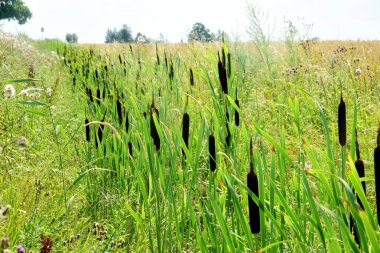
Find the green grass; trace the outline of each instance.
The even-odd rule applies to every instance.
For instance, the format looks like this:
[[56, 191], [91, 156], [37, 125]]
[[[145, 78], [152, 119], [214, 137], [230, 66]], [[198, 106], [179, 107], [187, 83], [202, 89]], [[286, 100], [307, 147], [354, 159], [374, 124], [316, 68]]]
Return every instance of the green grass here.
[[[250, 43], [157, 45], [161, 65], [156, 65], [156, 50], [154, 45], [69, 46], [55, 41], [34, 42], [28, 64], [33, 64], [37, 81], [27, 81], [13, 84], [18, 92], [28, 87], [53, 89], [53, 94], [31, 99], [22, 97], [0, 100], [0, 146], [4, 147], [0, 155], [0, 206], [11, 205], [13, 210], [0, 220], [0, 235], [9, 237], [13, 247], [21, 243], [29, 249], [39, 250], [39, 235], [49, 235], [53, 240], [53, 251], [62, 252], [250, 252], [254, 251], [281, 252], [378, 252], [379, 237], [375, 206], [372, 157], [380, 115], [377, 109], [379, 90], [379, 59], [379, 42], [314, 42], [307, 50], [296, 46], [289, 49], [281, 43], [270, 44], [274, 59], [263, 64], [258, 48]], [[0, 80], [23, 79], [28, 75], [23, 48], [14, 50], [0, 40], [0, 55], [5, 57], [0, 70]], [[223, 48], [232, 55], [231, 75], [228, 79], [229, 97], [223, 94], [218, 78], [217, 53]], [[347, 111], [347, 145], [342, 151], [338, 141], [337, 112], [342, 82]], [[355, 128], [357, 128], [366, 173], [367, 193], [366, 197], [355, 169]], [[248, 221], [248, 194], [260, 208], [260, 234], [251, 234]], [[253, 162], [259, 185], [259, 196], [254, 195], [246, 186], [246, 177], [250, 167], [249, 144], [250, 137], [253, 141]], [[90, 125], [90, 142], [86, 141], [84, 120], [101, 121], [104, 117], [105, 125], [100, 145], [95, 146], [99, 124]], [[215, 136], [217, 169], [214, 173], [209, 171], [208, 137], [212, 132]], [[182, 139], [182, 116], [186, 111], [190, 117], [189, 148]], [[351, 212], [360, 238], [358, 246], [350, 231], [348, 221]], [[161, 144], [160, 150], [155, 149], [151, 135], [152, 124], [156, 126]], [[116, 99], [121, 101], [124, 118], [129, 118], [129, 132], [124, 121], [120, 125]], [[150, 107], [153, 98], [160, 114], [151, 121]], [[16, 141], [21, 135], [29, 139], [27, 148], [19, 148]], [[357, 47], [343, 53], [333, 53], [338, 46]], [[234, 125], [234, 112], [237, 108], [241, 119], [239, 127]], [[365, 210], [359, 210], [352, 188], [362, 202]], [[226, 146], [227, 124], [231, 134], [231, 145]], [[190, 86], [189, 67], [194, 71], [194, 86]], [[235, 89], [240, 101], [240, 109], [235, 103]], [[286, 69], [298, 67], [294, 73], [287, 74]], [[356, 66], [362, 69], [362, 75], [355, 75]], [[174, 77], [170, 77], [170, 64], [174, 68]], [[88, 89], [92, 91], [93, 103], [88, 95]], [[226, 122], [226, 109], [230, 116], [230, 122]], [[98, 104], [97, 89], [102, 94]], [[50, 53], [58, 48], [58, 56]], [[164, 50], [169, 64], [166, 68]], [[8, 73], [9, 65], [15, 70]], [[181, 154], [184, 149], [186, 162]], [[132, 155], [128, 143], [132, 144]]]

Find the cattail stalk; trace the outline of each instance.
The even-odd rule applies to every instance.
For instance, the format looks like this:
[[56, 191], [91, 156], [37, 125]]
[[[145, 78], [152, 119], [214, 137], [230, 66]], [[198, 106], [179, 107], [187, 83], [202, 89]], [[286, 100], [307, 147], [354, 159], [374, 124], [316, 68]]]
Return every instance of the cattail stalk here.
[[190, 85], [193, 86], [194, 86], [194, 77], [192, 68], [190, 68]]
[[[249, 194], [248, 195], [248, 199], [249, 217], [251, 233], [252, 233], [256, 234], [260, 232], [260, 216], [259, 207], [253, 200]], [[259, 197], [258, 183], [258, 179], [257, 176], [254, 171], [253, 166], [253, 153], [252, 140], [251, 138], [250, 145], [250, 171], [247, 176], [247, 185], [248, 187], [252, 192], [255, 196]]]
[[215, 138], [213, 134], [212, 133], [209, 137], [209, 150], [210, 168], [211, 172], [214, 172], [216, 169], [216, 153], [215, 142]]

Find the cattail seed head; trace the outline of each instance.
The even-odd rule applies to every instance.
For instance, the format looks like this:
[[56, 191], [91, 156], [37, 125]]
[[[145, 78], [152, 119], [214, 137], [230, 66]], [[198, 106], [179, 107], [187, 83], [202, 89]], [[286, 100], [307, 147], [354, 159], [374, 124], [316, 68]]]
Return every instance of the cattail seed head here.
[[98, 105], [100, 105], [101, 93], [99, 86], [96, 92], [97, 101]]
[[154, 114], [157, 119], [158, 122], [159, 118], [159, 112], [157, 108], [155, 106], [153, 102], [150, 109], [151, 115], [150, 120], [150, 124], [151, 136], [153, 140], [155, 148], [158, 150], [160, 150], [160, 140], [159, 136], [158, 131], [154, 122]]
[[125, 129], [128, 134], [129, 131], [129, 121], [128, 112], [125, 118]]
[[194, 86], [194, 77], [192, 68], [190, 68], [190, 85], [193, 86]]
[[346, 143], [346, 108], [344, 100], [343, 102], [343, 98], [341, 95], [341, 100], [339, 105], [338, 108], [338, 126], [339, 142], [341, 146], [344, 146]]
[[120, 126], [121, 124], [122, 126], [123, 118], [122, 105], [119, 99], [117, 99], [116, 103], [117, 111], [119, 119]]
[[[219, 59], [218, 64], [218, 68], [219, 78], [222, 89], [222, 91], [226, 94], [228, 94], [228, 89], [227, 76], [225, 66], [224, 68], [222, 61], [221, 63], [220, 59]], [[217, 57], [220, 58], [219, 56], [219, 52]]]
[[133, 154], [133, 148], [132, 143], [130, 140], [128, 143], [128, 148], [130, 156], [134, 155]]
[[85, 122], [86, 127], [85, 125], [86, 135], [86, 141], [89, 142], [90, 140], [90, 126], [86, 124], [90, 123], [89, 122], [89, 121], [86, 117]]
[[[249, 194], [248, 197], [249, 217], [251, 233], [255, 234], [260, 232], [260, 218], [259, 207], [253, 200]], [[253, 194], [259, 197], [258, 182], [258, 180], [256, 174], [252, 171], [250, 171], [247, 176], [247, 185], [249, 189], [253, 192]]]
[[[188, 148], [189, 138], [189, 126], [190, 120], [188, 112], [183, 115], [183, 124], [182, 133], [182, 137], [187, 148]], [[185, 155], [184, 151], [182, 150], [183, 155]]]
[[212, 133], [209, 137], [209, 153], [210, 165], [210, 169], [213, 173], [216, 169], [216, 153], [215, 142], [215, 138], [213, 134]]

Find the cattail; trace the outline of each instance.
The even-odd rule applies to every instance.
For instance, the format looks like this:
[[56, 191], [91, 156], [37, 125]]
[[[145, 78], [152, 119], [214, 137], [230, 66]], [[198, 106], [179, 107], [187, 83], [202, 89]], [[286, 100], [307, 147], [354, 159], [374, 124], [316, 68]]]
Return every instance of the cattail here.
[[209, 137], [209, 147], [210, 169], [213, 173], [216, 169], [216, 155], [215, 142], [215, 138], [213, 134], [212, 133]]
[[99, 86], [98, 87], [96, 93], [97, 101], [98, 105], [100, 105], [101, 97], [101, 92]]
[[357, 231], [356, 225], [354, 220], [353, 219], [352, 214], [350, 214], [350, 230], [354, 237], [356, 244], [359, 245], [360, 248], [360, 242], [359, 237]]
[[132, 143], [130, 140], [128, 143], [128, 147], [130, 156], [134, 155], [133, 154], [133, 148]]
[[339, 142], [341, 146], [344, 146], [346, 143], [346, 108], [345, 103], [343, 100], [342, 94], [340, 103], [338, 107], [338, 124]]
[[158, 52], [158, 46], [156, 42], [156, 53], [157, 65], [160, 65], [160, 60]]
[[128, 134], [129, 128], [129, 121], [128, 112], [125, 118], [125, 129]]
[[123, 119], [122, 105], [119, 98], [117, 98], [116, 104], [118, 116], [119, 117], [119, 121], [120, 125], [122, 125]]
[[86, 87], [86, 92], [91, 102], [93, 102], [92, 90], [90, 88]]
[[[190, 120], [188, 112], [183, 115], [183, 124], [182, 133], [182, 137], [187, 148], [188, 148], [189, 138], [189, 126]], [[183, 149], [182, 152], [185, 157], [185, 153]]]
[[90, 140], [90, 126], [86, 124], [90, 123], [89, 122], [89, 121], [86, 117], [85, 122], [86, 127], [85, 125], [86, 135], [86, 141], [89, 142]]
[[160, 140], [159, 136], [158, 131], [154, 122], [154, 118], [153, 120], [154, 114], [156, 117], [158, 122], [159, 118], [159, 112], [157, 108], [155, 107], [154, 102], [153, 102], [150, 109], [151, 112], [150, 123], [151, 136], [153, 140], [155, 148], [158, 150], [160, 150]]
[[[235, 125], [238, 126], [239, 126], [240, 122], [240, 117], [239, 113], [235, 108]], [[237, 88], [236, 91], [236, 95], [235, 104], [236, 104], [239, 109], [240, 107], [240, 102], [237, 97]]]
[[168, 61], [166, 53], [166, 51], [164, 48], [164, 58], [166, 69], [168, 68]]
[[[95, 143], [96, 149], [101, 142], [102, 142], [103, 132], [104, 127], [103, 125], [99, 125], [97, 133], [98, 139], [95, 137]], [[105, 117], [107, 112], [107, 109], [104, 114], [103, 119], [100, 121], [103, 122], [105, 121]]]
[[194, 86], [194, 80], [193, 71], [191, 67], [190, 70], [190, 85], [193, 86]]
[[224, 49], [224, 47], [222, 47], [222, 54], [221, 52], [222, 56], [222, 65], [224, 69], [226, 66], [226, 57]]
[[74, 76], [72, 80], [73, 86], [76, 86], [76, 77]]
[[219, 78], [222, 89], [222, 91], [226, 94], [228, 94], [228, 90], [227, 77], [226, 70], [221, 61], [220, 62], [220, 57], [218, 52], [218, 68]]
[[172, 82], [174, 79], [174, 68], [172, 62], [170, 65], [170, 68], [169, 77]]
[[229, 122], [230, 120], [228, 110], [226, 113], [226, 128], [227, 132], [226, 137], [226, 145], [227, 147], [230, 146], [231, 140], [231, 135], [229, 127]]
[[120, 54], [118, 55], [119, 61], [119, 63], [122, 65], [123, 62]]
[[96, 80], [98, 80], [98, 70], [96, 68], [95, 73]]
[[[248, 193], [248, 198], [249, 216], [251, 233], [255, 233], [255, 234], [260, 232], [260, 218], [259, 207], [253, 200], [249, 194]], [[253, 168], [253, 149], [252, 138], [250, 141], [250, 171], [247, 176], [247, 184], [248, 188], [252, 191], [252, 193], [258, 197], [259, 197], [258, 184], [258, 180]]]
[[375, 185], [376, 197], [377, 209], [377, 213], [378, 223], [380, 223], [380, 126], [378, 130], [377, 141], [377, 146], [374, 151], [374, 163]]

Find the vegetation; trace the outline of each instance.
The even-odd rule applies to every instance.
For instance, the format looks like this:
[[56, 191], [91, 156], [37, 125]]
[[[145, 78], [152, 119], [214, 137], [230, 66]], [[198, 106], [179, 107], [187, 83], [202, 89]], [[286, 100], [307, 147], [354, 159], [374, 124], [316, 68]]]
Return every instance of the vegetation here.
[[68, 45], [57, 41], [25, 42], [3, 34], [0, 40], [0, 79], [3, 86], [12, 85], [15, 90], [7, 89], [0, 101], [0, 235], [13, 251], [19, 245], [32, 250], [50, 249], [54, 252], [252, 252], [379, 252], [379, 225], [375, 189], [378, 189], [379, 145], [378, 131], [380, 116], [378, 108], [380, 73], [380, 42], [288, 41], [284, 43], [270, 43], [264, 38], [259, 42], [139, 45], [116, 44], [108, 45]]
[[66, 42], [71, 43], [77, 43], [78, 41], [78, 37], [76, 33], [70, 33], [66, 34]]
[[0, 20], [6, 19], [9, 20], [17, 20], [19, 24], [25, 24], [29, 18], [30, 19], [32, 16], [32, 14], [29, 8], [20, 0], [0, 0]]
[[204, 42], [209, 42], [213, 41], [213, 36], [209, 29], [205, 27], [205, 25], [201, 23], [198, 22], [193, 25], [192, 29], [188, 35], [188, 41], [191, 42], [197, 41]]
[[113, 30], [108, 29], [107, 32], [106, 36], [105, 43], [122, 42], [133, 42], [133, 39], [132, 32], [129, 26], [128, 25], [124, 24], [120, 30], [118, 32], [115, 27]]

